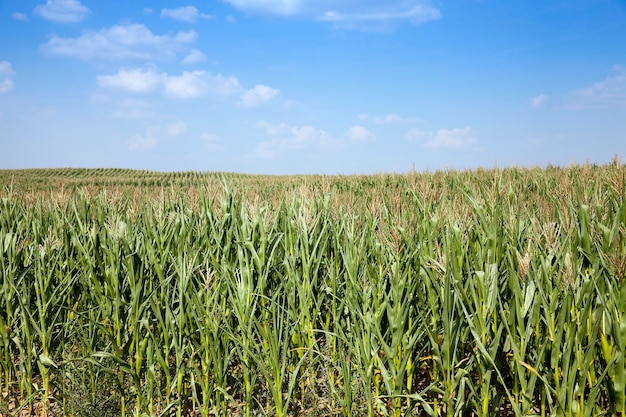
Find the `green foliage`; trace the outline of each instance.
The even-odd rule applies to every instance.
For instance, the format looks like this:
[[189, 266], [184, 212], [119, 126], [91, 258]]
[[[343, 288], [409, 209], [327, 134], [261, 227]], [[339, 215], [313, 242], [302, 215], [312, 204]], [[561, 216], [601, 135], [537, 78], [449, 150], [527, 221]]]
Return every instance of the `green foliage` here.
[[610, 165], [561, 168], [488, 170], [352, 177], [303, 176], [271, 177], [208, 173], [160, 173], [125, 170], [48, 170], [0, 171], [0, 377], [0, 413], [10, 415], [29, 410], [50, 415], [97, 415], [101, 406], [118, 415], [228, 416], [233, 415], [290, 415], [573, 416], [626, 415], [626, 168], [616, 161]]

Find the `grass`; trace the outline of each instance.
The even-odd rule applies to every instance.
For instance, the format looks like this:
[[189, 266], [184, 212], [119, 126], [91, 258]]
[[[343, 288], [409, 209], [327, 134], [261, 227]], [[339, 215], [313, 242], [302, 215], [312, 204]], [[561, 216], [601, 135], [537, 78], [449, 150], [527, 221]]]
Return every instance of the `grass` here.
[[430, 172], [401, 175], [276, 177], [207, 173], [161, 173], [125, 170], [42, 170], [0, 171], [0, 414], [94, 415], [103, 406], [116, 415], [231, 416], [286, 415], [579, 416], [626, 415], [626, 235], [625, 166], [617, 160], [607, 165]]

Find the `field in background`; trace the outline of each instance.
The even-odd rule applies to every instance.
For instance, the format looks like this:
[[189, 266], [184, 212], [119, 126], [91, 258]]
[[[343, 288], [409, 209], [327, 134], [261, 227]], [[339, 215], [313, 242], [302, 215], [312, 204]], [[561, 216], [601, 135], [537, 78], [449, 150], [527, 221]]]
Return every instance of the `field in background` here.
[[205, 416], [308, 415], [577, 416], [626, 415], [626, 167], [616, 159], [612, 164], [526, 169], [521, 168], [363, 176], [302, 176], [280, 177], [209, 173], [163, 173], [115, 169], [0, 170], [0, 415], [176, 415]]

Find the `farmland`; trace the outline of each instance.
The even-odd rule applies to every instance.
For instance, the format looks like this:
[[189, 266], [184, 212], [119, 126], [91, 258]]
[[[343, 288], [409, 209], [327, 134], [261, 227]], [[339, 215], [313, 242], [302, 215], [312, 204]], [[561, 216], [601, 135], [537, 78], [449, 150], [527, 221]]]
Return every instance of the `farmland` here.
[[363, 176], [297, 176], [281, 177], [192, 172], [178, 173], [106, 169], [0, 170], [0, 415], [102, 415], [251, 416], [506, 415], [577, 416], [626, 415], [626, 166], [616, 160], [606, 165], [574, 165], [567, 167], [486, 169]]

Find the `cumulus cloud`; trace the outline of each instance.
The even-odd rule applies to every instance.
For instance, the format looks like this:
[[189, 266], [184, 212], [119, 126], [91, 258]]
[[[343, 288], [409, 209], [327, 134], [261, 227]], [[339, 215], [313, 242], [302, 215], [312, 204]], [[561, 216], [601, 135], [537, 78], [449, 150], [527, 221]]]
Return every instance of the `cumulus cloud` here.
[[374, 134], [362, 126], [358, 125], [352, 127], [348, 129], [344, 135], [350, 142], [363, 142], [374, 141], [376, 138]]
[[29, 20], [27, 15], [25, 13], [15, 12], [13, 14], [12, 12], [12, 17], [14, 20], [27, 21]]
[[362, 126], [354, 126], [348, 129], [342, 137], [336, 138], [332, 137], [327, 131], [318, 129], [312, 126], [293, 126], [283, 123], [277, 125], [264, 121], [257, 122], [257, 128], [263, 129], [269, 138], [268, 140], [260, 142], [257, 146], [257, 153], [263, 157], [273, 157], [282, 151], [310, 148], [333, 148], [337, 149], [363, 142], [372, 141], [376, 139], [374, 135]]
[[206, 58], [205, 54], [200, 51], [196, 49], [192, 49], [189, 53], [181, 62], [181, 63], [186, 65], [188, 64], [192, 64], [202, 62], [206, 60]]
[[477, 142], [477, 132], [468, 126], [464, 128], [444, 129], [440, 129], [435, 132], [427, 131], [421, 131], [414, 128], [409, 130], [405, 135], [405, 140], [414, 143], [420, 143], [423, 147], [437, 149], [437, 148], [458, 149], [467, 148]]
[[136, 68], [132, 69], [121, 69], [117, 74], [109, 75], [101, 75], [96, 77], [97, 84], [103, 88], [107, 88], [121, 90], [134, 93], [144, 93], [154, 91], [162, 81], [162, 76], [156, 72], [153, 68], [145, 70]]
[[15, 74], [14, 70], [12, 69], [12, 65], [7, 61], [0, 61], [0, 94], [8, 93], [12, 90], [14, 85], [13, 81], [13, 77]]
[[46, 20], [58, 23], [78, 23], [85, 19], [90, 12], [89, 8], [83, 5], [77, 0], [49, 0], [45, 3], [34, 8], [33, 13], [38, 16]]
[[257, 146], [257, 152], [260, 156], [267, 157], [274, 157], [278, 152], [283, 150], [300, 149], [312, 146], [316, 146], [325, 147], [330, 145], [333, 141], [332, 137], [325, 131], [316, 129], [311, 126], [291, 126], [283, 123], [279, 125], [274, 125], [265, 121], [257, 123], [257, 127], [264, 129], [270, 138], [268, 141], [260, 142]]
[[575, 91], [566, 107], [573, 109], [589, 109], [593, 108], [598, 109], [626, 106], [626, 68], [617, 64], [612, 70], [613, 74], [605, 78], [602, 82], [598, 82], [588, 87], [582, 88]]
[[255, 107], [262, 103], [270, 100], [276, 96], [280, 93], [280, 91], [271, 87], [264, 85], [256, 85], [255, 87], [243, 93], [240, 97], [242, 105], [248, 107]]
[[169, 76], [164, 79], [165, 89], [166, 94], [172, 97], [187, 98], [198, 97], [206, 93], [207, 85], [205, 80], [206, 72], [204, 71], [196, 71], [190, 72], [186, 71], [178, 76]]
[[374, 23], [408, 21], [416, 24], [432, 20], [439, 19], [441, 15], [439, 10], [433, 6], [431, 0], [391, 0], [383, 2], [372, 0], [357, 1], [349, 0], [225, 0], [236, 8], [248, 13], [257, 13], [272, 14], [284, 16], [294, 16], [329, 22], [341, 27], [355, 27], [365, 23]]
[[169, 9], [165, 8], [161, 10], [160, 18], [170, 18], [174, 20], [191, 23], [195, 23], [198, 18], [209, 19], [215, 18], [211, 15], [209, 15], [200, 13], [196, 7], [192, 6], [185, 6], [173, 9]]
[[544, 94], [540, 94], [532, 98], [530, 103], [531, 107], [538, 107], [547, 102], [548, 98], [548, 96]]
[[221, 74], [213, 74], [206, 71], [185, 71], [179, 75], [170, 75], [165, 72], [158, 72], [154, 66], [148, 68], [132, 68], [122, 69], [115, 74], [107, 75], [100, 75], [96, 77], [97, 84], [102, 88], [118, 90], [131, 93], [147, 93], [155, 91], [162, 91], [168, 96], [176, 98], [193, 98], [207, 95], [220, 96], [235, 96], [243, 90], [235, 76], [226, 77]]
[[164, 78], [165, 82], [165, 90], [166, 94], [172, 97], [185, 98], [190, 98], [202, 96], [208, 94], [212, 95], [227, 96], [236, 94], [241, 88], [236, 77], [225, 77], [220, 74], [214, 75], [205, 71], [185, 71], [179, 76], [167, 76]]
[[110, 61], [131, 59], [146, 60], [172, 59], [179, 53], [189, 51], [189, 45], [195, 42], [198, 36], [195, 31], [182, 31], [175, 34], [155, 35], [144, 24], [122, 24], [96, 31], [89, 31], [76, 38], [66, 38], [55, 35], [47, 42], [40, 47], [42, 52], [55, 55], [74, 57], [84, 60], [101, 60]]

